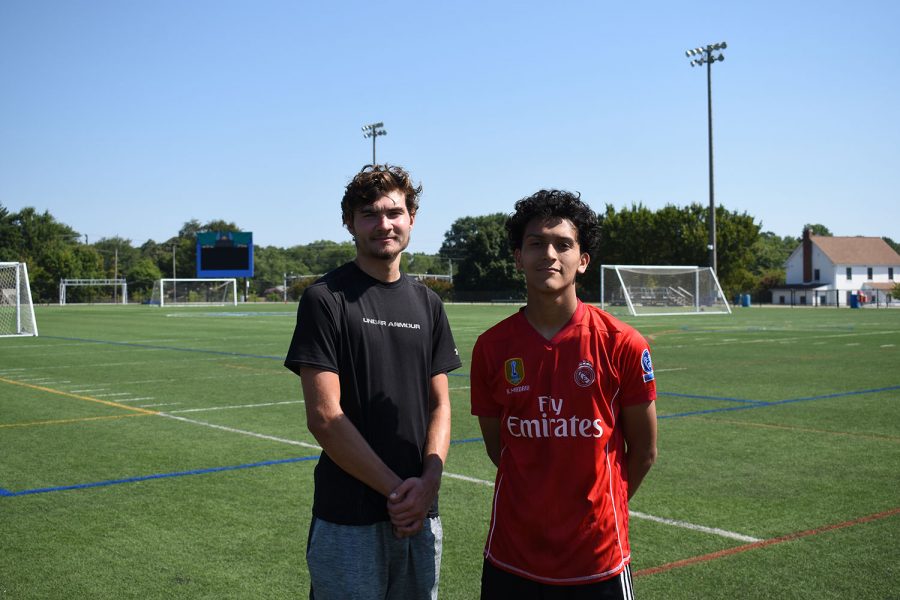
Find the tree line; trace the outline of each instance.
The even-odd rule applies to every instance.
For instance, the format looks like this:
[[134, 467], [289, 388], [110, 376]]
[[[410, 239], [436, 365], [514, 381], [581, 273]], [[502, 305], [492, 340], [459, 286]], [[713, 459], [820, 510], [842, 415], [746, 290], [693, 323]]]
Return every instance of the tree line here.
[[[120, 237], [104, 238], [90, 243], [75, 229], [56, 220], [49, 212], [40, 213], [30, 206], [12, 213], [0, 204], [0, 261], [27, 262], [33, 296], [36, 302], [58, 302], [60, 279], [126, 279], [131, 301], [148, 301], [155, 281], [164, 277], [196, 277], [196, 233], [210, 231], [242, 231], [237, 224], [222, 220], [188, 221], [169, 239], [159, 242], [149, 240], [140, 246]], [[602, 227], [601, 243], [586, 274], [579, 281], [580, 293], [585, 300], [599, 299], [600, 264], [707, 265], [707, 208], [697, 203], [682, 207], [669, 205], [654, 211], [638, 203], [621, 209], [608, 205], [598, 214]], [[400, 269], [408, 273], [452, 275], [452, 284], [438, 280], [425, 281], [446, 299], [469, 301], [524, 298], [524, 279], [515, 267], [504, 229], [506, 213], [459, 218], [450, 225], [438, 254], [404, 253]], [[764, 292], [785, 282], [784, 262], [800, 242], [799, 237], [782, 237], [762, 229], [752, 216], [716, 207], [718, 277], [727, 297], [748, 292], [761, 301], [769, 301]], [[296, 299], [316, 275], [325, 273], [355, 257], [353, 243], [322, 240], [292, 247], [258, 246], [254, 247], [254, 277], [247, 282], [248, 299]], [[823, 224], [806, 225], [817, 235], [831, 235]], [[899, 245], [885, 238], [897, 250]]]

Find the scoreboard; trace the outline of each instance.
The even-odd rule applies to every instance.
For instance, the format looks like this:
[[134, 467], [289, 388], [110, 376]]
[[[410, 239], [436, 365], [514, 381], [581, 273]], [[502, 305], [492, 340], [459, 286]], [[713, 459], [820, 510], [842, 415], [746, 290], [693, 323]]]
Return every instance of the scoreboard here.
[[253, 277], [253, 253], [252, 232], [239, 232], [221, 231], [219, 232], [201, 232], [197, 234], [197, 278]]

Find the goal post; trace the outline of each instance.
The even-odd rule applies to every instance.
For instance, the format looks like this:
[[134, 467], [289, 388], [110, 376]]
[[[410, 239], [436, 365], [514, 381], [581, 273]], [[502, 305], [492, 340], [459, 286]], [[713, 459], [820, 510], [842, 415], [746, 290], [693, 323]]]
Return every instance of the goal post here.
[[[80, 303], [97, 304], [128, 304], [127, 280], [121, 279], [61, 279], [59, 289], [59, 301], [60, 305]], [[81, 293], [68, 295], [69, 288], [78, 287]]]
[[23, 336], [37, 336], [38, 334], [26, 263], [18, 262], [0, 262], [0, 337]]
[[158, 306], [192, 306], [237, 305], [237, 283], [236, 278], [165, 278], [155, 281], [151, 297], [150, 304]]
[[711, 268], [694, 266], [616, 265], [601, 265], [601, 308], [612, 314], [639, 316], [648, 315], [717, 314], [730, 314], [731, 310], [715, 274]]

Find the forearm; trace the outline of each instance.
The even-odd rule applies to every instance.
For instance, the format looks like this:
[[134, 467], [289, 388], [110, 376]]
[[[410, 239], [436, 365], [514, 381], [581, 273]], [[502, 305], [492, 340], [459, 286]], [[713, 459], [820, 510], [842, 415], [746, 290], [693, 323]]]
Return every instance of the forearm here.
[[306, 408], [308, 428], [326, 453], [341, 469], [386, 497], [401, 483], [401, 479], [384, 462], [374, 451], [340, 407], [340, 384], [337, 374], [309, 368], [301, 370], [301, 377]]
[[310, 430], [327, 455], [344, 471], [386, 497], [403, 482], [400, 477], [384, 463], [345, 415], [341, 415], [315, 423], [309, 423]]
[[628, 486], [628, 499], [630, 500], [634, 495], [655, 461], [655, 456], [647, 452], [636, 452], [626, 452], [626, 467]]
[[423, 451], [423, 469], [422, 478], [435, 483], [439, 486], [444, 466], [448, 455], [451, 432], [451, 407], [449, 399], [449, 389], [446, 375], [439, 375], [432, 379], [431, 394], [431, 407], [426, 442]]

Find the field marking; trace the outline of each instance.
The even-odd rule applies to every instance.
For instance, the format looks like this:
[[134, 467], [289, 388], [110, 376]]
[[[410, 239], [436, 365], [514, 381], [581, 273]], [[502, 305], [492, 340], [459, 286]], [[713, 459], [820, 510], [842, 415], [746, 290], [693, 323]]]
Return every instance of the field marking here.
[[145, 413], [135, 413], [120, 415], [89, 417], [66, 419], [36, 421], [17, 423], [0, 423], [0, 429], [9, 428], [40, 426], [77, 423], [89, 421], [112, 420], [134, 417], [154, 416], [156, 414], [149, 411]]
[[900, 514], [900, 507], [835, 524], [827, 525], [816, 528], [759, 541], [719, 551], [675, 561], [655, 567], [640, 570], [633, 573], [633, 577], [639, 577], [657, 574], [683, 567], [705, 562], [755, 549], [803, 538], [874, 521], [886, 518]]
[[52, 394], [101, 404], [113, 407], [141, 413], [152, 414], [156, 414], [156, 412], [111, 401], [88, 396], [83, 396], [76, 393], [66, 392], [45, 387], [8, 379], [4, 377], [0, 377], [0, 382], [36, 390]]
[[683, 521], [654, 516], [636, 511], [629, 511], [629, 515], [633, 517], [699, 532], [706, 533], [745, 542], [757, 542], [761, 541], [760, 539], [727, 530], [699, 525]]
[[303, 400], [296, 400], [292, 401], [284, 401], [264, 403], [241, 405], [222, 406], [201, 408], [186, 409], [171, 411], [166, 411], [170, 414], [178, 413], [179, 414], [197, 412], [201, 412], [236, 409], [253, 408], [305, 403]]
[[900, 443], [900, 436], [894, 436], [887, 434], [880, 434], [849, 432], [828, 430], [794, 426], [760, 423], [749, 421], [742, 421], [731, 419], [705, 418], [700, 419], [713, 423], [724, 423], [757, 428], [770, 429], [775, 429], [842, 436]]
[[[642, 512], [629, 510], [629, 516], [634, 518], [647, 520], [671, 526], [709, 534], [745, 542], [757, 542], [761, 539], [718, 528], [709, 527], [695, 524], [683, 521], [659, 517]], [[453, 479], [479, 484], [490, 487], [494, 487], [494, 482], [477, 478], [449, 472], [444, 472], [443, 476]]]
[[178, 416], [174, 414], [166, 412], [158, 412], [158, 416], [164, 417], [187, 423], [203, 426], [223, 431], [244, 435], [261, 439], [304, 447], [319, 450], [323, 449], [319, 446], [303, 442], [259, 433], [210, 423]]
[[41, 488], [14, 492], [0, 487], [0, 496], [13, 497], [45, 493], [54, 492], [86, 489], [169, 478], [241, 470], [259, 467], [301, 462], [313, 460], [318, 457], [297, 457], [265, 461], [254, 463], [209, 468], [160, 474], [156, 474], [96, 482]]
[[682, 418], [716, 413], [772, 407], [793, 403], [837, 398], [900, 390], [900, 385], [893, 385], [880, 388], [843, 392], [775, 401], [758, 401], [722, 398], [661, 392], [657, 394], [661, 396], [672, 396], [689, 398], [743, 402], [749, 403], [736, 406], [731, 406], [662, 415], [658, 415], [657, 419]]

